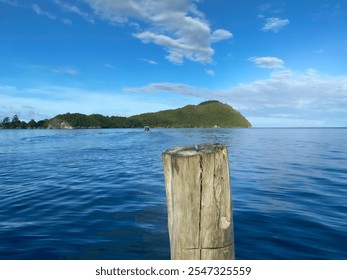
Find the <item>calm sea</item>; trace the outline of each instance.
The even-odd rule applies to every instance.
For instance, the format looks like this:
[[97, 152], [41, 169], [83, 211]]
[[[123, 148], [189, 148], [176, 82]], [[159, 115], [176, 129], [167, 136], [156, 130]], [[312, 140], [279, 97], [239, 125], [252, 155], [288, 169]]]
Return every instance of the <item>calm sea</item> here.
[[0, 259], [169, 259], [169, 247], [165, 190], [161, 154], [164, 150], [177, 146], [202, 143], [222, 143], [228, 146], [230, 162], [236, 251], [236, 259], [347, 259], [347, 129], [152, 129], [150, 133], [137, 129], [83, 130], [0, 130]]

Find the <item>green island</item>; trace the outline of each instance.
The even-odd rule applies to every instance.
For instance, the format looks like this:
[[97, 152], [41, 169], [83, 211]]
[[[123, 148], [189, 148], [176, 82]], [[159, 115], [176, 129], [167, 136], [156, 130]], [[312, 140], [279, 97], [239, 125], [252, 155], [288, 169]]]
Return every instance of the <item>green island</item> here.
[[78, 113], [68, 113], [58, 115], [52, 118], [38, 121], [32, 120], [28, 122], [21, 121], [16, 114], [12, 119], [5, 117], [0, 124], [0, 128], [5, 129], [70, 129], [103, 128], [142, 128], [146, 126], [161, 128], [208, 128], [215, 127], [228, 128], [239, 127], [245, 128], [252, 127], [250, 122], [236, 110], [230, 106], [218, 101], [213, 100], [200, 103], [199, 105], [188, 105], [181, 108], [170, 110], [166, 110], [153, 113], [147, 113], [136, 115], [130, 117], [110, 116], [105, 116], [98, 114], [87, 115]]

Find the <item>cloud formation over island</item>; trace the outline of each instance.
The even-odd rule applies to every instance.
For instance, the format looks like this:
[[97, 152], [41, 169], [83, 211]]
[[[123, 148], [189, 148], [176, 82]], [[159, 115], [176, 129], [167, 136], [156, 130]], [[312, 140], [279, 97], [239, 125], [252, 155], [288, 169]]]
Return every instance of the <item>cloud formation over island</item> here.
[[[260, 117], [262, 111], [266, 111], [270, 115], [279, 116], [278, 112], [281, 112], [281, 116], [289, 116], [295, 113], [295, 118], [303, 119], [307, 118], [306, 114], [310, 111], [311, 117], [322, 114], [329, 113], [331, 118], [338, 115], [347, 113], [347, 76], [333, 77], [319, 73], [313, 69], [309, 69], [303, 72], [298, 72], [287, 70], [274, 70], [267, 79], [257, 80], [250, 83], [242, 84], [226, 89], [221, 89], [215, 90], [203, 88], [199, 88], [185, 84], [165, 83], [153, 83], [142, 87], [134, 88], [126, 88], [124, 91], [134, 93], [161, 93], [165, 92], [175, 94], [190, 96], [200, 97], [207, 100], [213, 98], [232, 104], [233, 107], [247, 113], [248, 116], [255, 117]], [[327, 116], [326, 124], [322, 120], [319, 125], [328, 125], [330, 121]], [[340, 123], [336, 116], [335, 123]]]

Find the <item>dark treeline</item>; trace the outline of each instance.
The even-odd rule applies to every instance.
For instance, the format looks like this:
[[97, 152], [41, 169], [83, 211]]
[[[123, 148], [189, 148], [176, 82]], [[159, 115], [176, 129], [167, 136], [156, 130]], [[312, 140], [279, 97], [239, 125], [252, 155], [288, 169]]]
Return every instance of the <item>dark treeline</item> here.
[[131, 119], [126, 117], [114, 116], [104, 116], [100, 114], [96, 114], [88, 115], [77, 113], [67, 113], [65, 114], [61, 114], [56, 116], [48, 121], [47, 126], [49, 128], [78, 128], [76, 129], [83, 128], [132, 128], [143, 127], [144, 124], [136, 120]]
[[127, 128], [142, 127], [144, 126], [141, 122], [124, 117], [108, 116], [104, 116], [99, 114], [87, 115], [76, 113], [67, 113], [65, 114], [58, 115], [51, 119], [47, 119], [38, 121], [32, 120], [28, 122], [22, 121], [19, 119], [17, 115], [13, 116], [12, 119], [5, 117], [0, 124], [0, 129], [46, 129], [75, 128]]
[[28, 122], [22, 121], [19, 119], [17, 115], [14, 115], [11, 120], [9, 117], [5, 117], [0, 124], [0, 128], [5, 129], [38, 129], [47, 128], [47, 124], [48, 120], [43, 120], [37, 121], [37, 122], [33, 119]]

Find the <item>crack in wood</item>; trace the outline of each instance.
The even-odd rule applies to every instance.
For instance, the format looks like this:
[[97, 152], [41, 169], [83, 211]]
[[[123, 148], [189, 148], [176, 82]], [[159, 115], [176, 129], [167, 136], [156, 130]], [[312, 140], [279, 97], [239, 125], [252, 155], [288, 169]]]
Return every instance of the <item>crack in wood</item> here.
[[202, 250], [206, 249], [211, 250], [215, 250], [227, 248], [233, 245], [235, 243], [231, 243], [229, 244], [224, 246], [216, 247], [211, 247], [195, 248], [184, 248], [187, 250]]
[[199, 253], [199, 259], [201, 259], [201, 254], [202, 238], [201, 234], [202, 234], [201, 224], [202, 206], [202, 201], [203, 197], [202, 193], [203, 187], [203, 158], [201, 153], [199, 153], [199, 157], [200, 171], [200, 202], [199, 219], [199, 242], [198, 242], [200, 250]]

